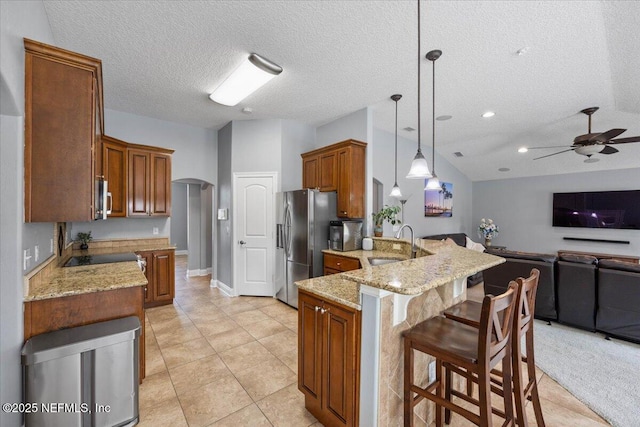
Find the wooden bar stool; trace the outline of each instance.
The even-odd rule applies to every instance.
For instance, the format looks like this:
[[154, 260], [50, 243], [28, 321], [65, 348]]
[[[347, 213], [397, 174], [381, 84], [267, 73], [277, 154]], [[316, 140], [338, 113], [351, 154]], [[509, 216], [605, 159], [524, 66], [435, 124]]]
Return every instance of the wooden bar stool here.
[[[512, 281], [505, 293], [496, 297], [486, 295], [481, 306], [480, 327], [476, 328], [440, 316], [429, 319], [418, 324], [403, 333], [404, 341], [404, 425], [413, 427], [414, 423], [413, 409], [415, 405], [425, 398], [436, 403], [436, 427], [443, 427], [443, 408], [454, 411], [477, 425], [492, 427], [492, 412], [505, 418], [504, 426], [513, 426], [514, 422], [511, 389], [511, 361], [510, 340], [513, 314], [519, 285]], [[479, 397], [478, 401], [465, 395], [465, 399], [479, 406], [479, 415], [472, 412], [452, 402], [450, 393], [446, 392], [444, 373], [450, 381], [450, 370], [456, 367], [476, 375], [479, 383]], [[436, 379], [424, 388], [414, 383], [414, 349], [436, 357]], [[502, 372], [504, 388], [504, 413], [491, 406], [490, 372], [501, 361], [503, 368]]]
[[[545, 427], [539, 396], [535, 368], [533, 325], [533, 315], [535, 311], [536, 294], [540, 271], [534, 268], [527, 279], [520, 278], [516, 279], [520, 286], [520, 296], [518, 294], [517, 309], [513, 317], [513, 338], [511, 346], [512, 352], [513, 390], [516, 409], [516, 421], [518, 426], [523, 427], [528, 426], [525, 410], [525, 399], [532, 400], [537, 426]], [[466, 301], [452, 307], [444, 312], [445, 317], [477, 328], [480, 326], [482, 304], [474, 301]], [[478, 382], [473, 376], [462, 373], [467, 379], [467, 395], [471, 397], [473, 381]], [[498, 386], [491, 389], [502, 396], [502, 383], [499, 378], [492, 377], [492, 382]], [[527, 364], [527, 380], [525, 385], [522, 373], [522, 362]], [[526, 336], [526, 357], [522, 353], [522, 336]], [[492, 372], [495, 376], [501, 376], [499, 369]], [[450, 392], [456, 396], [459, 392], [454, 390]]]

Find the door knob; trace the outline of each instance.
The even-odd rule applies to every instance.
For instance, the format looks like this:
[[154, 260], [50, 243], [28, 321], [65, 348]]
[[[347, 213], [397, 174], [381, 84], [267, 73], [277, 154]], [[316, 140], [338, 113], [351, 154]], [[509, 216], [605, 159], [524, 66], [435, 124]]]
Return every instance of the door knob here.
[[238, 242], [240, 245], [244, 245], [247, 243], [245, 241], [241, 240]]

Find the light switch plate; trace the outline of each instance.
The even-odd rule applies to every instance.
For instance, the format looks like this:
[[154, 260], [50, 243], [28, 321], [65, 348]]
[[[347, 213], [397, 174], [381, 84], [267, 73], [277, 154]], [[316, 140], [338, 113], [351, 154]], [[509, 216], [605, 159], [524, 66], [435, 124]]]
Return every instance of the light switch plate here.
[[152, 231], [153, 235], [158, 235], [159, 233], [159, 228], [157, 227], [153, 227]]

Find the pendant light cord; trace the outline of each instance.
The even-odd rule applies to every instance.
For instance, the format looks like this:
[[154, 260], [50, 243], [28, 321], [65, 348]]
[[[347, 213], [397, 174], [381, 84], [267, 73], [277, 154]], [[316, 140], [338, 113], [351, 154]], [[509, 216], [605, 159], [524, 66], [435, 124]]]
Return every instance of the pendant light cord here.
[[418, 101], [417, 105], [418, 109], [418, 152], [421, 152], [421, 111], [420, 92], [421, 86], [420, 82], [421, 78], [421, 65], [420, 67], [421, 59], [421, 51], [420, 28], [420, 0], [418, 0], [418, 86], [417, 84], [418, 90]]
[[398, 101], [396, 98], [395, 103], [395, 154], [395, 175], [394, 177], [395, 181], [395, 185], [397, 185], [397, 148], [398, 128]]
[[434, 177], [436, 177], [435, 164], [435, 60], [432, 61], [433, 67], [432, 90], [433, 95], [432, 114], [432, 144], [432, 173]]

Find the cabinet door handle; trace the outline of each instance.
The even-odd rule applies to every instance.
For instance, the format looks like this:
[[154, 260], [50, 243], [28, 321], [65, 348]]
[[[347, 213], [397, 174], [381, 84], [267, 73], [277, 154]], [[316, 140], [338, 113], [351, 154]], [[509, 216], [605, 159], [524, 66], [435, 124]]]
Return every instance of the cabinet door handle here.
[[325, 314], [324, 313], [329, 311], [329, 309], [327, 309], [321, 308], [320, 311], [321, 314]]
[[339, 266], [342, 264], [339, 262], [337, 262], [336, 265]]
[[315, 310], [317, 313], [320, 309], [320, 307], [319, 306], [315, 306]]

